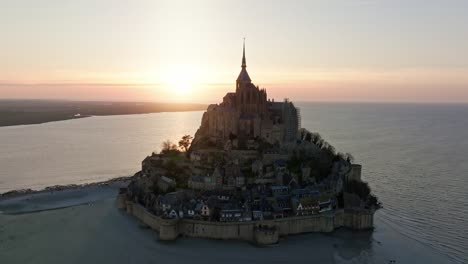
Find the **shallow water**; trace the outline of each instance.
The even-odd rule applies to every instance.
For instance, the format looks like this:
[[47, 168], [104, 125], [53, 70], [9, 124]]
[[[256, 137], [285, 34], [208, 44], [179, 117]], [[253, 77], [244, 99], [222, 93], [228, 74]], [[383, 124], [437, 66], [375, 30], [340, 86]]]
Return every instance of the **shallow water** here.
[[[384, 204], [384, 208], [378, 214], [378, 221], [388, 229], [387, 236], [396, 232], [424, 245], [437, 254], [442, 254], [459, 263], [468, 263], [468, 224], [465, 219], [468, 215], [468, 193], [466, 189], [468, 182], [468, 105], [357, 104], [300, 103], [303, 127], [319, 133], [340, 151], [353, 153], [358, 163], [363, 164], [363, 179], [367, 181]], [[199, 126], [202, 112], [182, 112], [139, 115], [96, 117], [34, 125], [0, 128], [0, 192], [23, 188], [42, 188], [49, 185], [87, 182], [103, 180], [113, 177], [132, 174], [138, 170], [144, 157], [160, 147], [163, 140], [168, 139], [176, 140], [184, 134], [193, 134]], [[416, 251], [411, 246], [400, 252], [406, 254]], [[293, 250], [281, 245], [280, 250]], [[306, 238], [300, 243], [308, 243]]]
[[269, 247], [256, 247], [246, 242], [238, 241], [221, 241], [198, 239], [180, 238], [173, 242], [159, 242], [156, 233], [143, 226], [134, 218], [116, 208], [114, 199], [108, 199], [94, 203], [51, 211], [47, 211], [31, 214], [0, 216], [0, 259], [6, 263], [133, 263], [293, 263], [385, 263], [395, 259], [398, 263], [432, 263], [436, 264], [451, 263], [448, 259], [413, 240], [397, 234], [388, 226], [379, 222], [379, 215], [376, 219], [377, 227], [374, 232], [353, 232], [342, 228], [331, 234], [321, 234], [317, 233], [292, 236], [280, 240], [279, 244]]

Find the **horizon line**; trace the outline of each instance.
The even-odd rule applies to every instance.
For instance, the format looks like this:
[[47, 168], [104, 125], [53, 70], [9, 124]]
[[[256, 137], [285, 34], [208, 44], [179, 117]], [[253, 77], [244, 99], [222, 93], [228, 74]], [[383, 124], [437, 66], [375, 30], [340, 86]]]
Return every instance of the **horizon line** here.
[[[171, 104], [196, 104], [200, 105], [219, 104], [220, 102], [216, 103], [210, 102], [205, 102], [173, 101], [167, 101], [145, 100], [119, 100], [85, 99], [57, 98], [42, 98], [34, 97], [30, 98], [26, 97], [18, 98], [20, 97], [6, 97], [4, 98], [0, 97], [0, 101], [51, 101], [74, 102], [92, 102], [115, 103], [148, 103]], [[409, 101], [393, 100], [292, 100], [288, 98], [285, 98], [282, 100], [277, 100], [275, 101], [280, 102], [287, 99], [291, 102], [296, 103], [340, 103], [347, 104], [345, 103], [360, 104], [468, 104], [468, 101], [415, 101], [407, 100]]]

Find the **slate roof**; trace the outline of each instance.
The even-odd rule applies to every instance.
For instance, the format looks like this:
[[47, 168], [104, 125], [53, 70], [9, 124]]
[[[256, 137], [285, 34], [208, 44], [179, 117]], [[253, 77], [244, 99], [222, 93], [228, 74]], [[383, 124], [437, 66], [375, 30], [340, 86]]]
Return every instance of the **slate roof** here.
[[238, 82], [250, 83], [251, 82], [251, 78], [249, 76], [245, 68], [246, 67], [243, 67], [237, 79], [237, 83]]

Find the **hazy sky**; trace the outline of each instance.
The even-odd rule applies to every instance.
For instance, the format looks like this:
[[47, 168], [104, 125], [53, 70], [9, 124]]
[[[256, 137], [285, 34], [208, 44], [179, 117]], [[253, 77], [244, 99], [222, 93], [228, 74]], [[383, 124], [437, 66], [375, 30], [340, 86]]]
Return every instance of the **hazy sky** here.
[[183, 1], [51, 0], [0, 0], [0, 98], [57, 98], [87, 100], [127, 100], [217, 102], [228, 91], [232, 91], [241, 66], [242, 38], [246, 37], [247, 69], [254, 83], [267, 89], [269, 96], [278, 99], [288, 97], [293, 100], [348, 101], [468, 101], [468, 1], [445, 0], [431, 1], [368, 0], [354, 1], [245, 1], [239, 0]]

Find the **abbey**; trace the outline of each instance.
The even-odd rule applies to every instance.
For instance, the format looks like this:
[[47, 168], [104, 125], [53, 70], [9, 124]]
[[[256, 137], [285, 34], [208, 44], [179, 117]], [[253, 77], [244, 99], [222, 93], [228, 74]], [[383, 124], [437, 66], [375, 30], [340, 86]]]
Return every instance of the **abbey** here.
[[159, 154], [153, 153], [142, 161], [142, 170], [135, 174], [127, 188], [122, 189], [118, 199], [118, 206], [136, 217], [153, 229], [159, 231], [160, 240], [174, 240], [179, 236], [221, 239], [236, 239], [254, 241], [261, 245], [277, 243], [279, 236], [309, 232], [330, 232], [339, 227], [346, 227], [359, 230], [373, 228], [373, 214], [380, 206], [377, 197], [372, 194], [368, 185], [361, 180], [361, 165], [353, 163], [352, 155], [339, 153], [317, 133], [300, 127], [299, 110], [290, 101], [276, 102], [268, 99], [266, 91], [253, 84], [246, 69], [245, 47], [244, 43], [241, 71], [237, 79], [235, 92], [225, 94], [221, 103], [210, 105], [203, 115], [201, 124], [188, 149], [186, 143], [192, 137], [186, 134], [179, 142], [179, 148], [169, 141], [165, 142]]
[[201, 125], [194, 139], [193, 145], [199, 144], [201, 140], [222, 144], [228, 139], [238, 139], [233, 141], [241, 147], [246, 145], [247, 140], [259, 140], [273, 144], [281, 144], [294, 141], [297, 137], [298, 130], [300, 126], [300, 118], [299, 109], [286, 99], [282, 102], [276, 102], [267, 98], [267, 93], [265, 89], [261, 89], [253, 84], [247, 70], [245, 51], [245, 42], [244, 44], [241, 71], [236, 81], [236, 91], [228, 93], [224, 96], [222, 103], [210, 105], [203, 116]]

